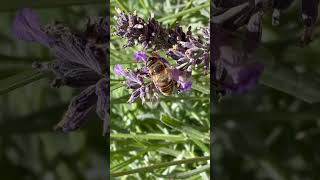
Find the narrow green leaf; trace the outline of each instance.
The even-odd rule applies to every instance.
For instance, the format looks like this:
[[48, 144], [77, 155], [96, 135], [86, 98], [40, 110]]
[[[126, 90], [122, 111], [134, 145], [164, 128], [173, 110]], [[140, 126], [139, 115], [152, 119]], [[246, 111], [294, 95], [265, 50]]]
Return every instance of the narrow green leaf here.
[[200, 167], [187, 172], [186, 172], [171, 174], [163, 176], [158, 176], [160, 177], [168, 179], [185, 179], [199, 174], [203, 172], [211, 170], [210, 169], [210, 164], [206, 164], [208, 165], [200, 166]]
[[210, 153], [210, 150], [208, 146], [210, 145], [207, 145], [196, 139], [190, 139], [204, 152]]
[[[181, 11], [187, 10], [187, 9], [191, 8], [192, 5], [194, 0], [190, 0], [188, 3]], [[177, 22], [181, 21], [182, 17], [183, 16], [181, 16], [177, 18], [176, 21]]]
[[153, 133], [145, 134], [133, 134], [111, 133], [110, 138], [113, 139], [131, 139], [148, 140], [164, 140], [177, 142], [181, 141], [185, 141], [186, 139], [185, 137], [180, 135], [164, 134], [157, 134]]
[[313, 103], [320, 102], [320, 82], [315, 80], [317, 78], [311, 75], [305, 74], [300, 74], [295, 71], [294, 70], [279, 64], [277, 60], [267, 48], [261, 47], [255, 53], [256, 58], [265, 64], [265, 68], [259, 83], [264, 85], [283, 92], [309, 103]]
[[129, 159], [118, 164], [111, 167], [110, 170], [113, 171], [118, 171], [130, 164], [136, 160], [142, 157], [147, 151], [143, 151], [141, 152]]
[[169, 106], [168, 107], [167, 103], [163, 102], [160, 102], [160, 106], [162, 107], [163, 111], [164, 112], [169, 115], [171, 116], [171, 110]]
[[183, 124], [183, 123], [173, 118], [172, 118], [169, 116], [165, 114], [162, 114], [160, 120], [161, 122], [168, 126], [172, 128], [179, 128], [184, 125]]
[[126, 86], [122, 83], [116, 83], [116, 84], [111, 86], [110, 89], [110, 91], [113, 91], [120, 88]]
[[28, 70], [28, 68], [16, 66], [12, 65], [13, 66], [1, 66], [0, 69], [0, 80], [6, 79], [7, 78], [11, 76], [13, 76], [17, 74], [22, 71], [25, 71], [27, 68]]
[[162, 22], [168, 20], [177, 18], [188, 14], [189, 15], [196, 12], [200, 11], [201, 9], [208, 8], [210, 4], [209, 2], [207, 3], [206, 3], [202, 5], [195, 7], [185, 10], [181, 11], [178, 13], [167, 16], [164, 17], [159, 19], [159, 22]]
[[45, 74], [40, 73], [33, 70], [28, 70], [23, 72], [7, 78], [2, 80], [0, 80], [0, 95], [5, 94], [11, 91], [24, 86], [28, 84], [46, 77]]
[[[22, 134], [25, 135], [28, 133], [31, 133], [47, 131], [51, 131], [54, 129], [52, 129], [55, 123], [57, 123], [59, 119], [60, 119], [63, 112], [66, 108], [68, 104], [61, 104], [51, 107], [46, 107], [39, 111], [28, 114], [21, 117], [7, 117], [4, 122], [0, 124], [0, 135]], [[50, 114], [50, 116], [47, 115]], [[27, 122], [29, 123], [24, 123]]]
[[146, 11], [148, 12], [149, 10], [146, 6], [144, 0], [139, 0], [139, 2]]
[[221, 120], [216, 124], [219, 125], [226, 120], [233, 119], [235, 119], [240, 122], [243, 121], [256, 121], [258, 116], [259, 118], [259, 122], [264, 123], [290, 123], [315, 121], [320, 115], [318, 108], [314, 108], [307, 111], [292, 112], [278, 111], [258, 112], [249, 112], [235, 113], [231, 113], [215, 114], [215, 118]]
[[170, 155], [174, 157], [176, 157], [180, 155], [181, 155], [181, 151], [171, 149], [164, 147], [159, 147], [161, 148], [157, 148], [156, 150], [161, 153]]
[[38, 59], [41, 59], [41, 61], [47, 61], [51, 58], [47, 57], [40, 57], [42, 58], [36, 57], [23, 57], [9, 56], [4, 54], [0, 54], [0, 59], [1, 59], [0, 63], [3, 63], [7, 64], [8, 62], [13, 63], [29, 63], [33, 62]]
[[111, 104], [119, 104], [128, 103], [128, 102], [130, 95], [124, 95], [124, 96], [117, 98], [111, 98], [110, 101]]
[[163, 123], [172, 128], [174, 128], [179, 131], [185, 134], [187, 137], [196, 141], [198, 141], [198, 140], [204, 143], [209, 144], [210, 139], [208, 134], [200, 131], [195, 128], [192, 127], [188, 124], [186, 125], [180, 121], [165, 114], [162, 114], [160, 120]]
[[[192, 87], [192, 89], [196, 90], [204, 94], [205, 94], [209, 95], [210, 93], [210, 87], [205, 87], [197, 83], [193, 82]], [[210, 99], [209, 96], [208, 99]]]
[[307, 75], [302, 75], [288, 68], [277, 66], [273, 66], [275, 67], [268, 67], [265, 69], [260, 81], [262, 84], [275, 89], [286, 93], [296, 97], [304, 101], [309, 103], [313, 103], [320, 102], [320, 82], [313, 80], [317, 77], [311, 77]]
[[122, 11], [127, 12], [129, 12], [128, 8], [126, 7], [122, 0], [115, 0], [120, 7]]
[[138, 173], [152, 172], [156, 169], [164, 168], [172, 166], [177, 165], [185, 164], [196, 163], [209, 160], [210, 158], [209, 156], [205, 156], [203, 157], [199, 157], [187, 159], [175, 161], [169, 162], [161, 163], [154, 165], [153, 165], [146, 167], [135, 169], [123, 172], [114, 172], [116, 173], [111, 172], [111, 176], [113, 177], [117, 177], [127, 175]]

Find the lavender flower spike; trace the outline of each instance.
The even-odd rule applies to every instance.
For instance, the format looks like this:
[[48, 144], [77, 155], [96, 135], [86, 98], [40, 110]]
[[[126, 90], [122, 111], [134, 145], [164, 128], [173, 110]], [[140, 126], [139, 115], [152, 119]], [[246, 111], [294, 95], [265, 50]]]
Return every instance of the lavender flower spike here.
[[142, 76], [139, 76], [139, 72], [135, 72], [122, 69], [124, 68], [119, 64], [117, 64], [114, 68], [114, 70], [115, 74], [119, 76], [120, 75], [124, 76], [126, 79], [126, 83], [127, 87], [131, 89], [135, 89], [139, 88], [144, 84]]
[[140, 17], [135, 14], [137, 13], [127, 14], [116, 8], [118, 14], [115, 18], [116, 21], [115, 34], [128, 40], [127, 44], [123, 47], [129, 47], [133, 46], [137, 44], [141, 44], [145, 49], [155, 49], [153, 50], [168, 49], [174, 45], [180, 40], [185, 41], [186, 35], [183, 31], [181, 27], [177, 26], [174, 30], [165, 28], [157, 21], [153, 18], [150, 18], [146, 21]]
[[90, 111], [93, 107], [97, 101], [97, 96], [95, 92], [95, 85], [89, 87], [83, 91], [77, 96], [73, 98], [71, 102], [67, 111], [63, 117], [63, 119], [55, 126], [55, 130], [59, 130], [63, 132], [67, 132], [75, 130], [79, 128], [86, 122], [85, 117]]
[[263, 71], [264, 66], [256, 61], [255, 57], [251, 53], [259, 46], [261, 38], [261, 18], [262, 16], [259, 11], [251, 16], [247, 26], [247, 39], [242, 39], [237, 37], [233, 37], [226, 31], [221, 26], [217, 25], [213, 26], [213, 30], [216, 38], [214, 42], [214, 52], [213, 56], [214, 70], [215, 76], [211, 77], [212, 84], [214, 84], [218, 92], [227, 93], [231, 94], [236, 93], [236, 94], [246, 92], [251, 89], [255, 87]]
[[108, 70], [106, 60], [106, 38], [109, 34], [107, 26], [107, 22], [105, 18], [99, 18], [89, 19], [85, 31], [74, 31], [60, 23], [56, 23], [45, 26], [40, 25], [39, 17], [30, 9], [23, 9], [17, 13], [12, 29], [17, 38], [25, 40], [38, 42], [48, 47], [56, 58], [53, 61], [44, 63], [33, 62], [33, 67], [40, 71], [51, 72], [55, 77], [51, 84], [54, 87], [67, 86], [83, 90], [80, 94], [72, 99], [67, 111], [60, 122], [56, 125], [55, 129], [67, 132], [75, 130], [81, 127], [87, 121], [84, 117], [97, 105], [96, 111], [98, 115], [104, 122], [106, 132], [108, 121], [107, 111], [108, 101], [107, 91], [109, 87]]

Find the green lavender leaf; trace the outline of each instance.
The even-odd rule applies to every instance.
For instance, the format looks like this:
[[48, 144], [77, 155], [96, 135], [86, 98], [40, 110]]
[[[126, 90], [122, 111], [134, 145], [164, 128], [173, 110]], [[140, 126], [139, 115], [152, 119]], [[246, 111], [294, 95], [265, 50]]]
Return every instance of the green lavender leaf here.
[[141, 173], [152, 172], [156, 169], [169, 167], [171, 166], [184, 164], [195, 163], [209, 160], [210, 158], [209, 156], [205, 156], [203, 157], [199, 157], [187, 159], [175, 161], [162, 163], [157, 164], [141, 168], [131, 170], [123, 172], [111, 172], [111, 177], [116, 177], [133, 174], [137, 173]]
[[45, 74], [40, 73], [33, 70], [26, 70], [26, 71], [19, 73], [13, 76], [11, 76], [5, 79], [0, 80], [0, 95], [2, 95], [31, 83], [44, 78], [46, 77]]
[[210, 3], [206, 3], [204, 4], [203, 4], [199, 6], [188, 9], [181, 11], [178, 13], [167, 16], [164, 17], [159, 19], [159, 22], [163, 22], [165, 21], [174, 19], [188, 14], [189, 15], [196, 12], [200, 11], [201, 9], [208, 8], [210, 5]]

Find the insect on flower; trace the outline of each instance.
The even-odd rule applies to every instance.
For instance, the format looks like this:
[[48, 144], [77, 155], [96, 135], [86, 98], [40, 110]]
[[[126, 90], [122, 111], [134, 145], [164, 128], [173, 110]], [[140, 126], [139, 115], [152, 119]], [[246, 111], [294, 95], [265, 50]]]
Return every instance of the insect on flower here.
[[191, 72], [190, 68], [186, 70], [182, 70], [170, 65], [168, 61], [156, 53], [154, 52], [149, 56], [145, 52], [139, 51], [139, 55], [143, 53], [145, 57], [144, 66], [140, 68], [135, 70], [125, 69], [119, 64], [114, 67], [114, 71], [116, 75], [123, 75], [126, 79], [125, 83], [128, 88], [133, 90], [130, 98], [127, 102], [131, 103], [135, 101], [139, 98], [141, 99], [143, 103], [147, 100], [154, 101], [158, 101], [159, 94], [166, 96], [172, 95], [176, 92], [184, 92], [190, 90], [192, 86], [191, 76]]
[[170, 96], [174, 90], [177, 84], [177, 82], [172, 78], [171, 69], [167, 63], [162, 62], [159, 56], [153, 56], [149, 57], [146, 63], [146, 66], [148, 69], [149, 74], [155, 86], [162, 94], [166, 96]]
[[[153, 17], [146, 21], [135, 13], [127, 13], [117, 10], [118, 14], [115, 18], [117, 22], [115, 28], [116, 32], [113, 34], [129, 40], [124, 47], [126, 48], [140, 44], [144, 47], [142, 51], [137, 51], [133, 56], [137, 62], [144, 61], [144, 66], [136, 70], [125, 69], [119, 64], [115, 66], [114, 71], [117, 75], [123, 75], [126, 79], [126, 84], [129, 89], [132, 89], [132, 93], [130, 99], [127, 101], [130, 103], [136, 101], [139, 97], [144, 102], [147, 100], [158, 99], [158, 95], [170, 96], [176, 93], [189, 91], [192, 86], [191, 76], [193, 68], [204, 67], [204, 75], [208, 75], [210, 61], [209, 59], [210, 55], [209, 28], [203, 28], [202, 36], [197, 37], [191, 33], [191, 26], [189, 26], [187, 32], [184, 32], [182, 28], [178, 25], [174, 28], [167, 28], [165, 27]], [[165, 59], [158, 55], [155, 51], [162, 51], [166, 52], [166, 56], [174, 60], [172, 65]], [[146, 50], [153, 52], [149, 57], [145, 52]]]

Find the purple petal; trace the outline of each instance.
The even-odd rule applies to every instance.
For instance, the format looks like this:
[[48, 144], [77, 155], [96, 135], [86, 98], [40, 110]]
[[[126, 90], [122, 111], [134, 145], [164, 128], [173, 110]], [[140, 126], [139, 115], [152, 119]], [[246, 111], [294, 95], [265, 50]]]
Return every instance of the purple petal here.
[[146, 53], [143, 51], [137, 51], [134, 55], [134, 59], [135, 57], [136, 61], [140, 62], [138, 61], [144, 60], [142, 61], [146, 62], [148, 58]]
[[264, 67], [263, 65], [259, 63], [255, 63], [255, 64], [248, 65], [239, 70], [237, 76], [237, 82], [233, 81], [225, 81], [223, 84], [223, 86], [228, 92], [237, 94], [246, 92], [254, 88], [257, 84], [263, 71]]
[[123, 65], [118, 64], [116, 66], [115, 64], [114, 71], [117, 76], [123, 75], [124, 77], [126, 73], [125, 72], [122, 66]]
[[135, 73], [130, 71], [129, 73], [128, 71], [126, 75], [125, 75], [127, 86], [131, 89], [136, 89], [140, 87], [141, 87], [141, 86], [143, 83], [143, 79], [140, 77], [139, 79], [138, 74]]
[[114, 68], [114, 70], [115, 74], [119, 76], [120, 75], [124, 76], [126, 79], [126, 83], [128, 87], [132, 89], [136, 89], [140, 87], [143, 83], [143, 79], [138, 77], [138, 73], [137, 73], [130, 71], [125, 71], [122, 66], [123, 65], [117, 64]]
[[191, 89], [192, 85], [192, 81], [190, 80], [191, 74], [191, 72], [187, 71], [182, 71], [177, 69], [173, 69], [171, 72], [171, 73], [173, 80], [174, 80], [178, 83], [178, 87], [181, 92], [187, 91]]
[[220, 48], [221, 58], [223, 67], [225, 68], [228, 74], [232, 79], [232, 81], [236, 84], [240, 83], [244, 80], [242, 79], [247, 79], [248, 74], [252, 74], [250, 73], [256, 71], [256, 69], [261, 69], [261, 64], [254, 62], [254, 60], [249, 58], [245, 56], [245, 52], [232, 48], [234, 47], [228, 46], [224, 46]]
[[[184, 57], [185, 55], [183, 51], [182, 53], [182, 50], [177, 50], [176, 50], [172, 48], [167, 51], [167, 55], [174, 59], [174, 60], [178, 60]], [[183, 50], [184, 51], [184, 48]]]
[[172, 69], [171, 71], [171, 75], [174, 80], [177, 81], [183, 81], [191, 77], [191, 72], [189, 71], [184, 71], [176, 69]]
[[185, 92], [186, 91], [191, 90], [192, 86], [192, 81], [190, 80], [185, 80], [187, 81], [183, 81], [177, 82], [180, 84], [179, 88], [181, 92]]
[[[101, 77], [95, 72], [87, 68], [80, 67], [78, 68], [69, 69], [66, 71], [62, 71], [60, 70], [64, 67], [58, 66], [53, 71], [58, 79], [60, 79], [64, 80], [59, 83], [61, 84], [57, 84], [57, 87], [60, 87], [62, 85], [66, 85], [70, 87], [79, 88], [87, 87], [96, 83]], [[56, 86], [55, 84], [54, 87]]]
[[140, 89], [140, 98], [142, 101], [143, 104], [145, 102], [146, 90], [144, 86], [143, 85]]
[[108, 84], [108, 80], [106, 79], [101, 79], [96, 85], [96, 94], [98, 98], [97, 101], [97, 105], [96, 112], [98, 115], [104, 122], [103, 134], [105, 135], [109, 130], [109, 122], [108, 118], [109, 104], [109, 98], [108, 91], [109, 89]]
[[171, 77], [176, 81], [178, 81], [180, 76], [184, 75], [183, 74], [183, 71], [177, 69], [173, 69], [171, 72]]
[[140, 97], [140, 88], [138, 89], [136, 89], [132, 94], [128, 101], [128, 103], [132, 103], [137, 100], [138, 97]]
[[[99, 63], [99, 61], [95, 54], [94, 48], [87, 45], [87, 43], [86, 45], [78, 43], [84, 40], [84, 39], [77, 37], [71, 32], [68, 33], [64, 32], [60, 32], [63, 38], [59, 39], [57, 39], [57, 43], [54, 43], [51, 47], [51, 49], [54, 53], [57, 59], [61, 61], [67, 61], [81, 65], [91, 69], [99, 74], [104, 74], [102, 73], [106, 70], [102, 68], [101, 63]], [[102, 57], [102, 58], [106, 58], [106, 57], [105, 53]], [[57, 28], [59, 27], [54, 27]]]
[[75, 130], [79, 128], [87, 121], [85, 117], [90, 111], [93, 107], [94, 105], [97, 101], [97, 96], [95, 92], [95, 85], [93, 85], [84, 90], [77, 96], [72, 99], [67, 111], [63, 117], [63, 119], [55, 126], [55, 130], [59, 130], [63, 132], [67, 132]]
[[101, 79], [96, 85], [96, 94], [98, 98], [97, 104], [97, 108], [96, 110], [98, 115], [102, 120], [106, 120], [107, 119], [108, 103], [109, 96], [108, 95], [108, 84], [107, 79]]
[[30, 9], [26, 8], [24, 8], [18, 12], [14, 20], [12, 30], [16, 37], [22, 40], [29, 41], [35, 41], [47, 46], [53, 41], [41, 28], [40, 21], [38, 16], [35, 12]]

